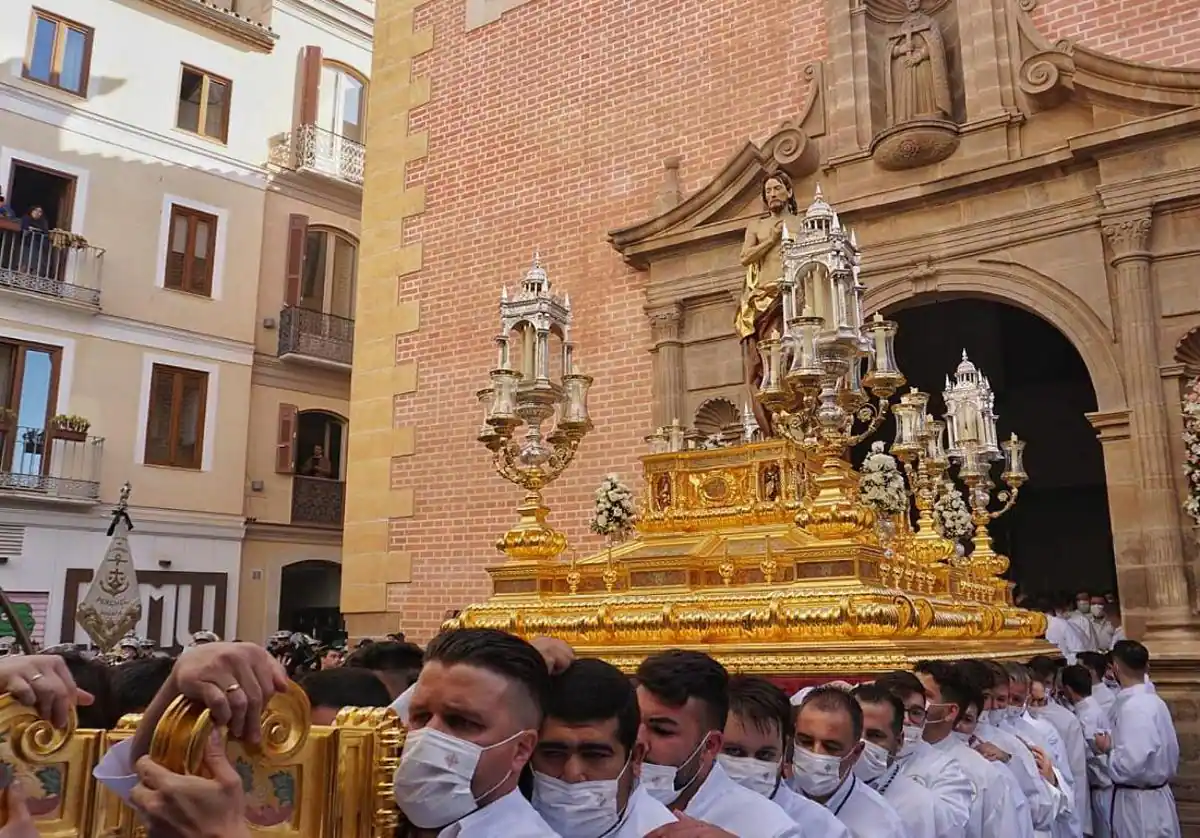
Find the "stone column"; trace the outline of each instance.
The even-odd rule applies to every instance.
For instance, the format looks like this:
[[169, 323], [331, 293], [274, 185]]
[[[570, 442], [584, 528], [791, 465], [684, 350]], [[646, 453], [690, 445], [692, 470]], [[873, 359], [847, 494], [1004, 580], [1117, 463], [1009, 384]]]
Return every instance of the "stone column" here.
[[[1102, 230], [1110, 248], [1114, 271], [1121, 358], [1123, 362], [1140, 519], [1140, 534], [1123, 561], [1140, 568], [1138, 575], [1144, 578], [1147, 615], [1147, 639], [1158, 654], [1194, 654], [1194, 630], [1186, 577], [1179, 505], [1172, 479], [1177, 466], [1170, 460], [1169, 423], [1161, 385], [1157, 341], [1159, 319], [1151, 276], [1151, 255], [1148, 248], [1152, 219], [1149, 209], [1102, 219]], [[1180, 643], [1190, 644], [1190, 649], [1181, 648]]]
[[652, 354], [653, 358], [654, 396], [652, 416], [655, 428], [670, 425], [676, 418], [685, 426], [691, 417], [683, 415], [685, 386], [684, 377], [683, 346], [681, 338], [682, 306], [676, 303], [648, 310], [647, 314], [650, 319], [653, 343]]

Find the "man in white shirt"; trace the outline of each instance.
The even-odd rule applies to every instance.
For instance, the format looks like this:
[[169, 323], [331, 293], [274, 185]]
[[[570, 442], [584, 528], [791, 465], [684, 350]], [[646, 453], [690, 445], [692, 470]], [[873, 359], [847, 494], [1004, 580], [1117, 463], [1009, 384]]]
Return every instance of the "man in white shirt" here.
[[[642, 767], [641, 784], [651, 796], [672, 810], [741, 838], [800, 838], [800, 829], [779, 806], [733, 781], [717, 761], [723, 745], [723, 731], [728, 715], [728, 675], [724, 667], [710, 657], [696, 651], [670, 650], [647, 657], [636, 671], [636, 693], [648, 752]], [[667, 825], [649, 834], [657, 838], [659, 831], [669, 835], [676, 825]]]
[[676, 822], [676, 817], [638, 785], [647, 745], [638, 741], [640, 722], [636, 693], [628, 678], [609, 663], [596, 659], [578, 659], [552, 680], [546, 712], [532, 761], [533, 773], [532, 805], [556, 833], [564, 838], [642, 838], [661, 825]]
[[1074, 609], [1068, 612], [1067, 617], [1068, 621], [1079, 628], [1080, 632], [1086, 637], [1091, 650], [1102, 651], [1091, 617], [1091, 598], [1087, 591], [1077, 593], [1075, 598]]
[[1099, 644], [1098, 649], [1105, 651], [1110, 650], [1113, 642], [1113, 634], [1114, 628], [1106, 616], [1107, 599], [1103, 596], [1092, 596], [1089, 607], [1091, 623]]
[[1055, 683], [1059, 676], [1058, 668], [1053, 660], [1043, 655], [1030, 660], [1029, 671], [1032, 679], [1029, 687], [1028, 712], [1036, 722], [1044, 722], [1053, 726], [1065, 749], [1065, 758], [1070, 771], [1074, 800], [1073, 812], [1078, 820], [1082, 836], [1093, 836], [1094, 832], [1087, 778], [1087, 758], [1088, 748], [1081, 723], [1072, 711], [1054, 700]]
[[962, 829], [947, 833], [938, 832], [935, 813], [940, 802], [929, 789], [903, 774], [896, 758], [903, 740], [904, 705], [896, 696], [877, 684], [864, 684], [855, 688], [851, 693], [862, 709], [864, 722], [863, 735], [864, 748], [853, 769], [857, 777], [883, 796], [901, 818], [909, 838], [959, 838]]
[[1097, 736], [1111, 732], [1111, 721], [1108, 711], [1101, 707], [1094, 696], [1093, 673], [1085, 666], [1078, 665], [1065, 668], [1061, 676], [1065, 695], [1082, 727], [1087, 747], [1087, 771], [1094, 838], [1110, 838], [1111, 834], [1109, 829], [1112, 780], [1108, 772], [1108, 757], [1096, 748]]
[[1013, 776], [1001, 762], [990, 760], [975, 750], [972, 744], [973, 733], [984, 702], [983, 694], [951, 664], [938, 661], [927, 661], [917, 664], [917, 676], [928, 697], [927, 718], [923, 733], [924, 739], [936, 753], [951, 758], [970, 780], [974, 795], [965, 835], [969, 838], [992, 838], [999, 836], [1018, 838], [1034, 838], [1028, 801]]
[[846, 690], [824, 685], [813, 690], [806, 695], [796, 715], [792, 783], [810, 799], [825, 806], [847, 826], [854, 838], [904, 838], [906, 830], [898, 814], [878, 793], [855, 775], [852, 769], [863, 749], [863, 714], [858, 703]]
[[1109, 774], [1113, 782], [1111, 824], [1113, 838], [1179, 838], [1181, 832], [1170, 782], [1177, 775], [1180, 754], [1177, 736], [1167, 706], [1146, 684], [1149, 655], [1145, 647], [1136, 641], [1123, 640], [1117, 643], [1112, 652], [1114, 669], [1122, 688], [1113, 707], [1113, 727], [1111, 735], [1099, 734], [1096, 738], [1097, 750], [1108, 755]]
[[[920, 680], [911, 672], [894, 671], [885, 674], [875, 681], [875, 685], [885, 689], [901, 701], [905, 715], [901, 742], [896, 755], [896, 762], [900, 767], [900, 773], [928, 789], [935, 797], [933, 809], [936, 830], [939, 835], [961, 835], [970, 820], [972, 805], [976, 794], [974, 786], [957, 762], [933, 748], [923, 737], [929, 717], [929, 709], [925, 690]], [[954, 708], [937, 706], [934, 710], [940, 720], [953, 713]]]
[[1055, 597], [1046, 596], [1042, 599], [1040, 607], [1047, 619], [1047, 628], [1045, 634], [1045, 639], [1059, 648], [1069, 664], [1075, 663], [1077, 654], [1084, 651], [1096, 651], [1095, 639], [1090, 630], [1082, 628], [1077, 621], [1072, 621], [1072, 610], [1068, 604]]
[[1105, 678], [1110, 672], [1108, 653], [1097, 653], [1093, 652], [1079, 655], [1079, 663], [1087, 668], [1092, 681], [1092, 689], [1091, 696], [1107, 718], [1110, 713], [1116, 697], [1117, 690], [1111, 686]]
[[775, 802], [796, 822], [801, 835], [813, 838], [851, 838], [848, 829], [827, 809], [792, 790], [784, 780], [784, 765], [792, 735], [792, 712], [789, 700], [783, 690], [768, 680], [757, 676], [739, 675], [731, 677], [729, 685], [729, 710], [724, 731], [723, 750], [717, 760], [733, 780]]

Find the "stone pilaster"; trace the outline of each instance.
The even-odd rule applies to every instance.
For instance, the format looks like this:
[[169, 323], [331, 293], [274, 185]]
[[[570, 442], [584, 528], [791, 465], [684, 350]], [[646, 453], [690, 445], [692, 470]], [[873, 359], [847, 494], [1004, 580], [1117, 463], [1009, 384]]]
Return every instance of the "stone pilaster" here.
[[1121, 358], [1123, 362], [1140, 519], [1139, 538], [1128, 547], [1130, 555], [1118, 556], [1118, 562], [1137, 569], [1144, 580], [1148, 640], [1158, 654], [1182, 653], [1190, 650], [1176, 648], [1176, 641], [1194, 641], [1195, 635], [1187, 584], [1178, 498], [1173, 483], [1174, 466], [1170, 456], [1168, 416], [1161, 385], [1157, 345], [1158, 315], [1151, 274], [1152, 256], [1148, 248], [1153, 217], [1148, 210], [1102, 219], [1102, 231], [1109, 246], [1114, 274]]
[[674, 304], [649, 310], [647, 314], [651, 322], [654, 390], [653, 415], [654, 428], [670, 425], [675, 419], [686, 425], [690, 417], [683, 415], [685, 389], [683, 347], [681, 338], [682, 306]]

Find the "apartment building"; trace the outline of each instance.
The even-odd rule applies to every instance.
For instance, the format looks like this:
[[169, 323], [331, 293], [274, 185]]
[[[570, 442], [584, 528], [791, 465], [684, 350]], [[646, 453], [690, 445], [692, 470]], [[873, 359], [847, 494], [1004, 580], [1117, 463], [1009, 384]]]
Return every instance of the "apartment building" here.
[[253, 640], [277, 628], [285, 566], [303, 582], [283, 618], [336, 622], [341, 493], [366, 95], [373, 8], [364, 0], [12, 0], [0, 38], [0, 181], [11, 217], [0, 218], [0, 584], [17, 601], [41, 643], [87, 640], [73, 614], [105, 550], [108, 515], [124, 481], [131, 482], [132, 545], [143, 601], [141, 632], [167, 647], [181, 644], [199, 627]]

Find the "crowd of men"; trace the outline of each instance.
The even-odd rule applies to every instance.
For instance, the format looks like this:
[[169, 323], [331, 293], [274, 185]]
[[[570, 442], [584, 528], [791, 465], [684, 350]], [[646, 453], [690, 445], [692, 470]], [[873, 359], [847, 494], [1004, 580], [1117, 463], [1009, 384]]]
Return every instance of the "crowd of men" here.
[[1059, 648], [1068, 664], [1076, 663], [1078, 654], [1084, 652], [1108, 652], [1125, 637], [1119, 602], [1112, 596], [1091, 595], [1085, 590], [1072, 596], [1064, 593], [1039, 597], [1036, 602], [1026, 604], [1044, 613], [1047, 618], [1046, 640]]
[[[646, 657], [632, 679], [604, 661], [577, 657], [563, 642], [541, 637], [532, 643], [498, 631], [468, 629], [443, 632], [424, 649], [398, 640], [370, 643], [344, 657], [328, 654], [295, 675], [312, 703], [314, 724], [329, 724], [342, 706], [393, 706], [410, 731], [395, 776], [395, 798], [406, 822], [404, 835], [446, 838], [664, 838], [734, 836], [753, 838], [1081, 838], [1175, 838], [1181, 834], [1169, 784], [1176, 771], [1180, 752], [1170, 716], [1149, 678], [1149, 654], [1140, 643], [1121, 639], [1108, 654], [1081, 652], [1075, 665], [1042, 656], [1024, 664], [977, 660], [924, 662], [853, 686], [844, 682], [818, 684], [790, 696], [763, 676], [731, 675], [715, 659], [696, 651], [668, 650]], [[106, 688], [109, 720], [116, 711], [144, 713], [135, 737], [108, 751], [94, 775], [139, 810], [155, 836], [243, 838], [249, 834], [241, 816], [242, 783], [216, 742], [205, 756], [209, 778], [176, 776], [146, 757], [153, 728], [170, 702], [180, 693], [205, 704], [231, 736], [255, 742], [263, 703], [288, 684], [288, 657], [253, 644], [205, 642], [172, 660], [150, 657], [114, 667], [55, 654], [0, 659], [0, 688], [60, 723], [73, 703], [82, 715], [99, 710]], [[0, 838], [33, 836], [15, 786]]]

